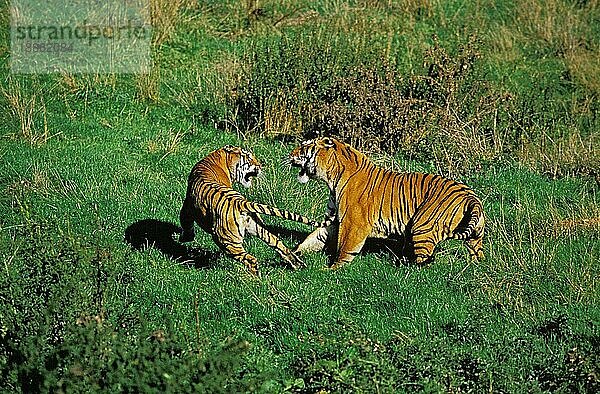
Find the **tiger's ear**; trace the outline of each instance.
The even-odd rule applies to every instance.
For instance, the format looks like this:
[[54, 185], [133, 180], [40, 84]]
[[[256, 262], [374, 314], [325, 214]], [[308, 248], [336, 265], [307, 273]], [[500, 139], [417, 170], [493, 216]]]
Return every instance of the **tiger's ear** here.
[[335, 145], [335, 143], [333, 139], [329, 137], [324, 137], [322, 140], [323, 146], [326, 148], [333, 148]]

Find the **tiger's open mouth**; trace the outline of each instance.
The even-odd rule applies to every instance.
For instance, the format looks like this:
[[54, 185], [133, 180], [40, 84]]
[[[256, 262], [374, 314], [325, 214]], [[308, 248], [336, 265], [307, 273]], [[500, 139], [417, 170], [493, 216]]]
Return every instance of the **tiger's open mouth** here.
[[301, 158], [293, 158], [291, 161], [291, 166], [294, 167], [299, 168], [298, 181], [301, 183], [307, 183], [310, 177], [314, 176], [314, 170], [311, 165], [309, 161]]
[[247, 182], [251, 182], [251, 181], [253, 177], [257, 177], [259, 175], [259, 171], [256, 169], [254, 169], [249, 171], [244, 174], [244, 181]]
[[253, 167], [247, 171], [244, 172], [240, 183], [245, 187], [248, 188], [252, 186], [252, 179], [260, 175], [260, 168], [258, 167]]
[[307, 177], [311, 174], [309, 174], [309, 169], [303, 166], [300, 167], [299, 175], [297, 175], [301, 178], [303, 177]]

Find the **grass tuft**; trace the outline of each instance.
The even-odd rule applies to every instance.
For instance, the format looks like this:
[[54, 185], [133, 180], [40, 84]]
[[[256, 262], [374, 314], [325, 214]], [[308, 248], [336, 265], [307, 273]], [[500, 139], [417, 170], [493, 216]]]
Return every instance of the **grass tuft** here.
[[16, 76], [10, 76], [7, 84], [1, 88], [1, 92], [7, 104], [7, 110], [12, 121], [18, 125], [18, 131], [14, 130], [10, 134], [21, 137], [33, 145], [46, 143], [49, 137], [49, 133], [45, 100], [42, 87], [34, 80], [30, 86], [27, 80]]

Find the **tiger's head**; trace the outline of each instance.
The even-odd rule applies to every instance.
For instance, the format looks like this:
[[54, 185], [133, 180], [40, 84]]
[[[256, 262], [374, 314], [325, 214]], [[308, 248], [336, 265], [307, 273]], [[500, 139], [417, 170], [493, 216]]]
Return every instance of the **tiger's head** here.
[[261, 164], [251, 151], [249, 151], [242, 148], [229, 145], [222, 148], [226, 155], [227, 166], [229, 169], [232, 181], [237, 182], [247, 188], [251, 187], [252, 183], [252, 178], [260, 175], [261, 169]]
[[331, 159], [336, 153], [337, 145], [344, 144], [334, 138], [326, 137], [321, 137], [302, 142], [302, 144], [291, 152], [289, 156], [290, 164], [294, 167], [301, 168], [297, 179], [301, 183], [306, 183], [311, 179], [320, 179], [328, 181], [328, 168], [332, 162]]

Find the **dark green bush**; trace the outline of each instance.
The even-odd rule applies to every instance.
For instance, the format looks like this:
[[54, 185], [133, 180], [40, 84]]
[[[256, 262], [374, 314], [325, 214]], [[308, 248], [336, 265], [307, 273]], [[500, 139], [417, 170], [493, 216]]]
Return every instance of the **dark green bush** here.
[[[295, 378], [289, 386], [290, 391], [302, 393], [313, 393], [322, 390], [333, 392], [363, 391], [368, 392], [458, 392], [475, 393], [491, 391], [500, 393], [519, 392], [563, 392], [586, 393], [596, 392], [600, 387], [597, 337], [547, 337], [546, 328], [535, 327], [531, 329], [533, 335], [516, 338], [498, 338], [489, 342], [489, 338], [480, 337], [482, 326], [471, 332], [460, 332], [467, 327], [483, 325], [482, 321], [444, 323], [427, 338], [394, 338], [384, 343], [364, 338], [354, 339], [340, 343], [333, 342], [315, 345], [310, 352], [301, 355], [292, 362], [291, 371]], [[551, 326], [560, 331], [569, 331], [568, 323], [561, 318], [551, 319], [544, 326]], [[473, 340], [463, 337], [474, 334], [478, 337]], [[481, 351], [482, 340], [487, 342], [485, 346], [486, 351]], [[552, 348], [552, 354], [548, 354], [548, 348]], [[523, 380], [514, 380], [519, 375]]]
[[118, 275], [109, 252], [97, 246], [73, 239], [67, 233], [57, 237], [48, 233], [43, 226], [31, 225], [27, 232], [19, 235], [24, 241], [15, 256], [7, 276], [0, 277], [0, 390], [12, 392], [85, 392], [108, 391], [137, 392], [231, 392], [244, 391], [254, 382], [249, 379], [236, 379], [245, 352], [250, 345], [244, 341], [232, 341], [218, 349], [199, 355], [190, 351], [190, 345], [162, 331], [149, 328], [139, 317], [125, 325], [114, 325], [106, 314], [103, 304], [109, 280]]
[[64, 341], [66, 328], [76, 321], [77, 317], [86, 311], [97, 310], [102, 295], [93, 290], [101, 288], [106, 277], [102, 264], [103, 256], [101, 251], [93, 255], [76, 241], [67, 236], [61, 243], [46, 231], [44, 226], [32, 225], [20, 237], [25, 240], [17, 252], [7, 276], [2, 283], [2, 313], [3, 334], [1, 339], [0, 360], [4, 361], [0, 366], [6, 387], [22, 387], [23, 391], [37, 391], [43, 386], [46, 355]]
[[397, 66], [381, 58], [385, 44], [377, 39], [357, 39], [352, 36], [321, 35], [307, 36], [301, 34], [293, 37], [286, 36], [254, 47], [247, 60], [249, 67], [233, 103], [237, 127], [243, 130], [271, 136], [281, 134], [305, 138], [323, 135], [337, 136], [366, 151], [381, 151], [394, 154], [401, 152], [413, 157], [441, 162], [447, 167], [468, 169], [483, 161], [497, 159], [506, 150], [515, 149], [514, 133], [508, 128], [510, 104], [509, 96], [496, 93], [483, 79], [481, 67], [477, 67], [478, 43], [473, 37], [452, 51], [444, 49], [434, 38], [432, 47], [424, 54], [424, 67], [420, 73], [408, 75]]
[[46, 370], [46, 384], [66, 392], [77, 391], [111, 391], [117, 389], [124, 392], [233, 392], [246, 387], [233, 379], [241, 363], [241, 355], [249, 347], [246, 342], [232, 342], [221, 349], [204, 357], [191, 353], [183, 346], [160, 330], [130, 338], [120, 333], [97, 316], [89, 319], [82, 319], [77, 327], [73, 327], [67, 340], [50, 356], [52, 369]]
[[[245, 61], [249, 66], [231, 104], [237, 117], [234, 121], [239, 129], [269, 134], [292, 134], [302, 132], [302, 124], [310, 117], [312, 108], [320, 102], [335, 100], [330, 96], [332, 86], [342, 77], [355, 74], [357, 69], [367, 68], [376, 61], [381, 43], [360, 39], [352, 35], [336, 35], [320, 29], [316, 32], [303, 32], [255, 42], [247, 52]], [[276, 129], [273, 119], [280, 116], [293, 118], [289, 126]]]

